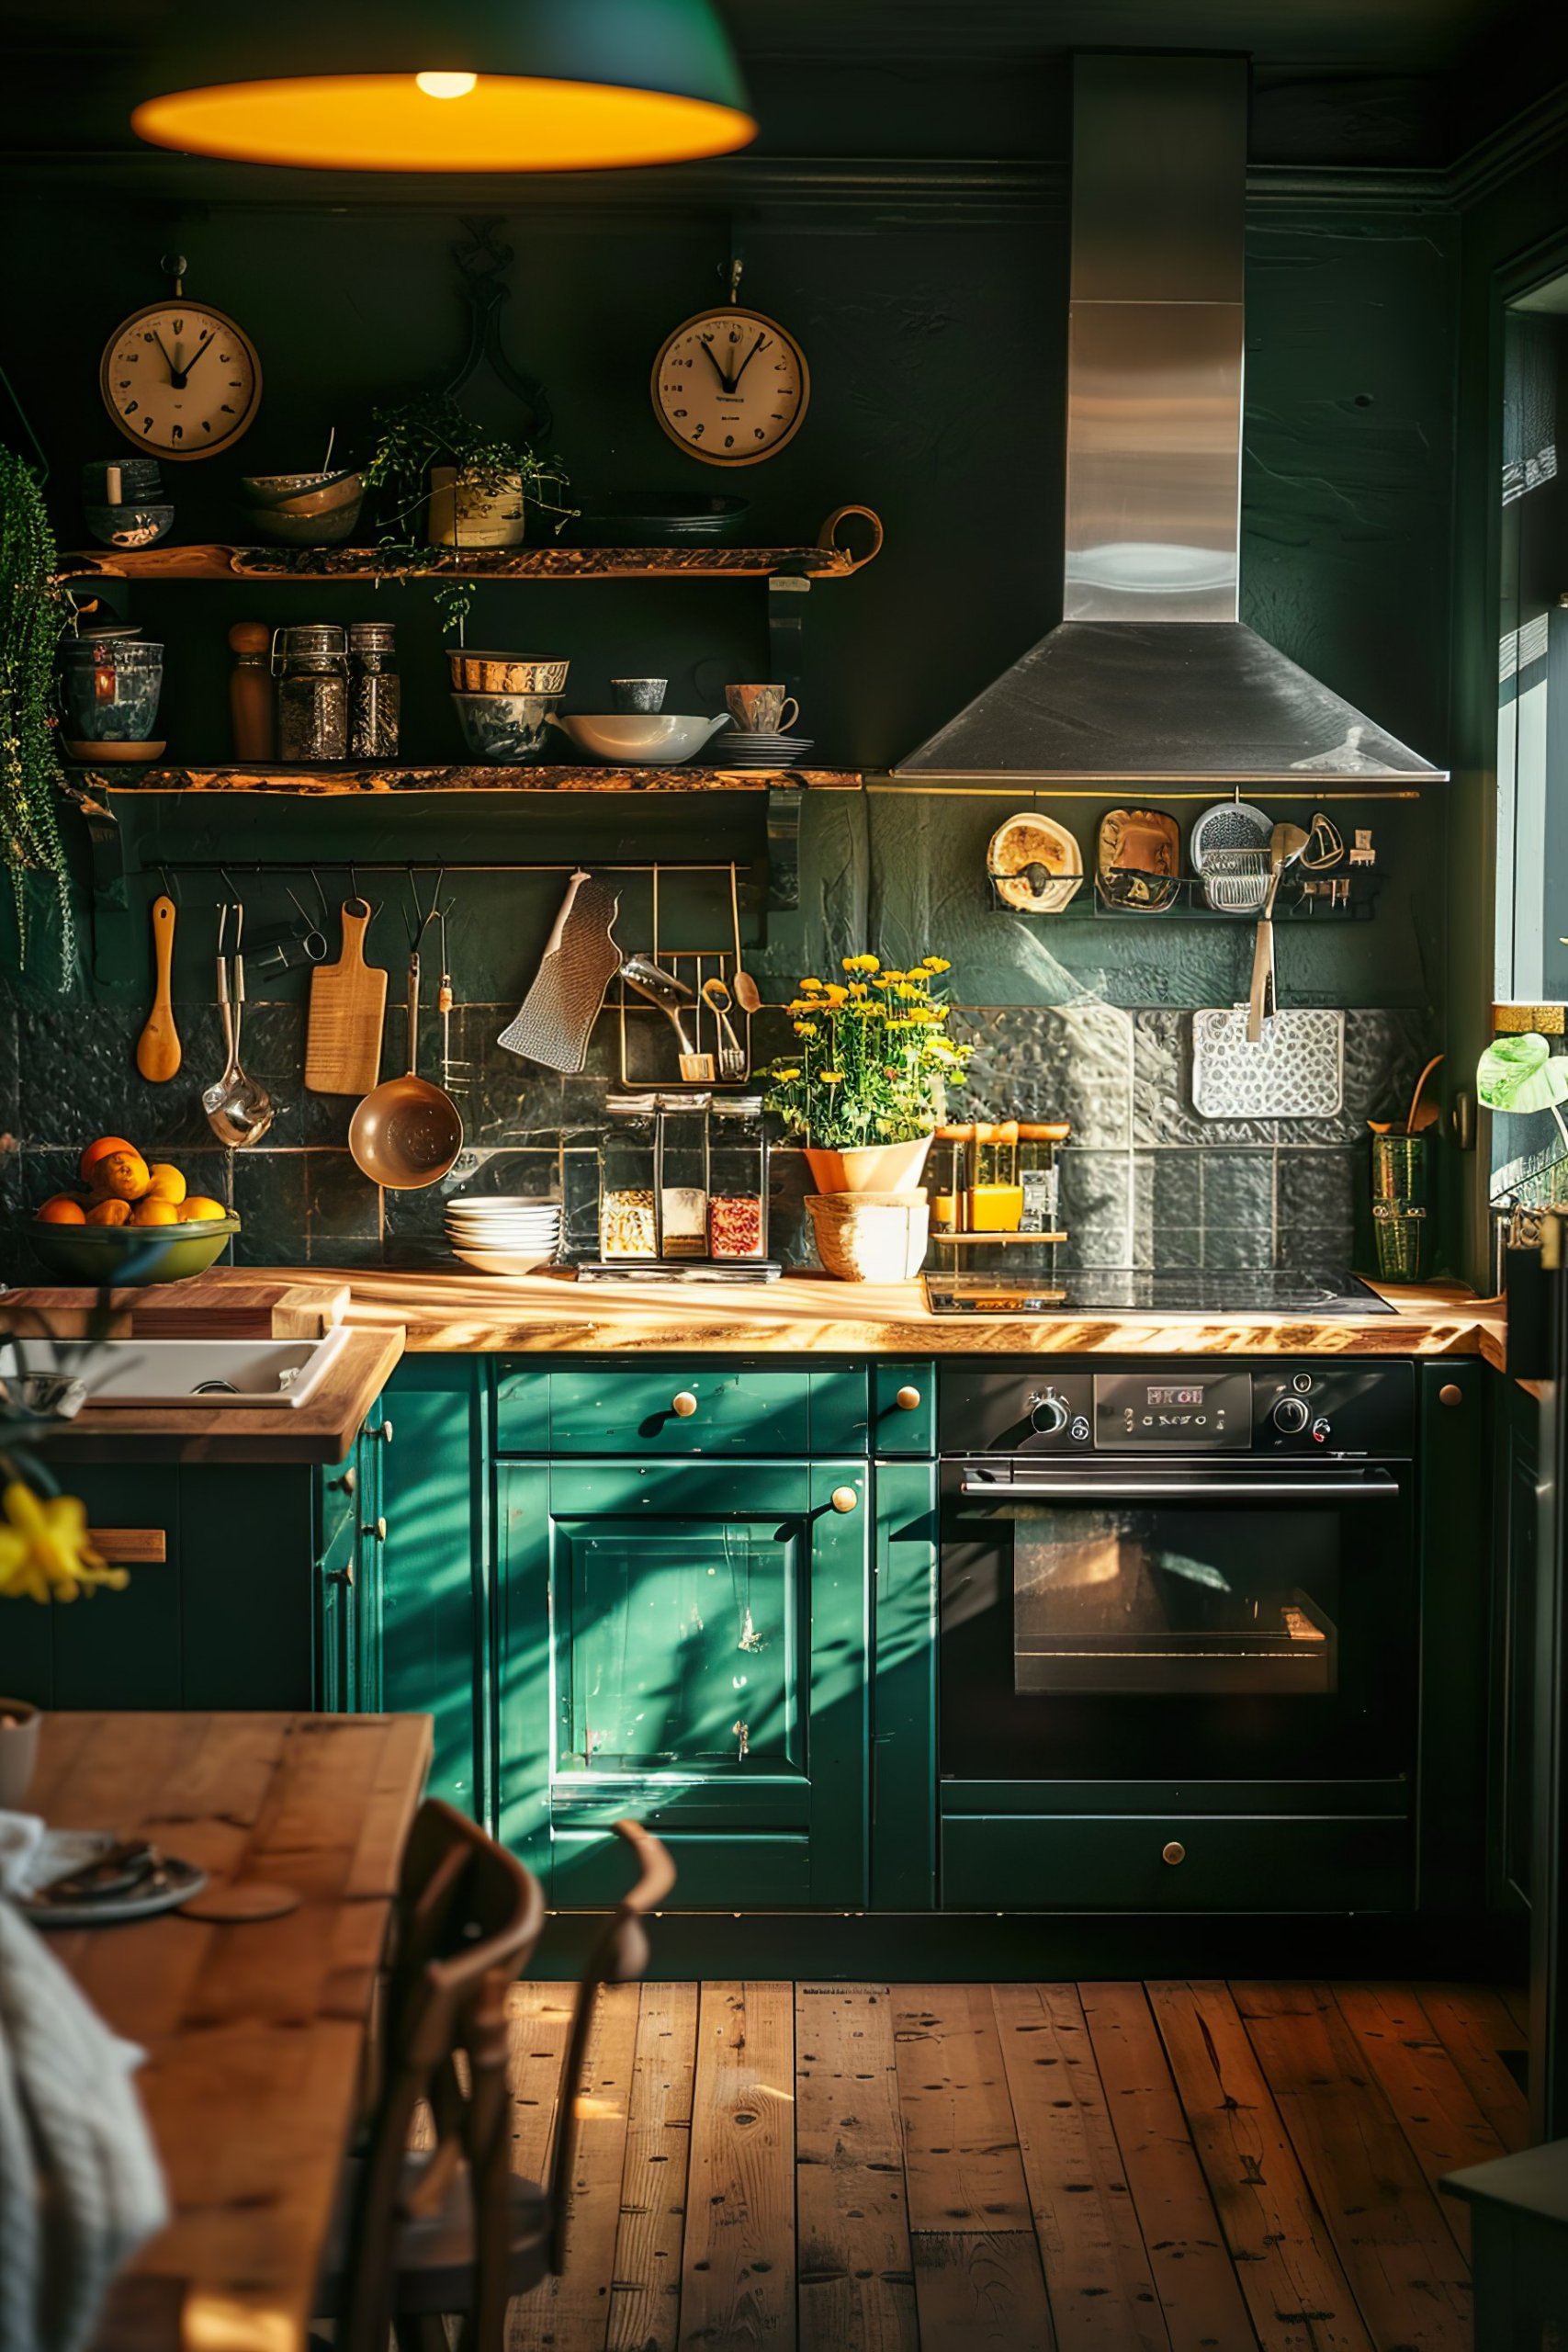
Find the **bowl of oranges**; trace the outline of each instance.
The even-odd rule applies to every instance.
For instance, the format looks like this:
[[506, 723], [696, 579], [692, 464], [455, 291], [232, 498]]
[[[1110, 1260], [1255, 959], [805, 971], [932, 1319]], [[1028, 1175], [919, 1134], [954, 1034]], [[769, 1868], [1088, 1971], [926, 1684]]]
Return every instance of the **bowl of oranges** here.
[[96, 1287], [175, 1282], [199, 1273], [213, 1265], [230, 1236], [241, 1230], [240, 1220], [220, 1200], [189, 1193], [185, 1176], [172, 1163], [148, 1159], [125, 1137], [105, 1135], [87, 1146], [79, 1162], [79, 1189], [51, 1196], [36, 1209], [27, 1231], [32, 1249], [50, 1272], [69, 1281]]

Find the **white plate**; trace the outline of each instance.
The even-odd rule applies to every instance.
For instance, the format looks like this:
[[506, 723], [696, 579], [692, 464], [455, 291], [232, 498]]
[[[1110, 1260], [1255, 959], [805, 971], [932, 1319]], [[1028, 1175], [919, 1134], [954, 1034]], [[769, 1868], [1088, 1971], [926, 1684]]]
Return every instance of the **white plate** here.
[[[19, 1897], [18, 1907], [36, 1927], [50, 1928], [111, 1926], [152, 1917], [192, 1899], [206, 1888], [209, 1873], [197, 1866], [166, 1855], [157, 1871], [123, 1893], [73, 1904], [51, 1904], [40, 1898]], [[91, 1860], [91, 1849], [105, 1854], [120, 1841], [117, 1832], [82, 1833], [82, 1845], [92, 1846], [74, 1861], [64, 1861], [61, 1869], [80, 1868]]]
[[524, 1275], [548, 1262], [549, 1251], [521, 1250], [515, 1251], [483, 1250], [455, 1246], [454, 1253], [462, 1262], [483, 1272], [500, 1275]]
[[511, 1213], [526, 1214], [559, 1213], [561, 1203], [544, 1196], [470, 1195], [454, 1194], [446, 1204], [448, 1212], [458, 1211], [489, 1214]]

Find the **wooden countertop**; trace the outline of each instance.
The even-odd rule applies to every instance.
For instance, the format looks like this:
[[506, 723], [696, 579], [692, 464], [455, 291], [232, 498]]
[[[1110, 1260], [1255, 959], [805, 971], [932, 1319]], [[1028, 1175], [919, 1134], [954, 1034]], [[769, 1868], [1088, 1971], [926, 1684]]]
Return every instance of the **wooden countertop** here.
[[[577, 1284], [563, 1272], [499, 1279], [463, 1272], [329, 1269], [268, 1269], [265, 1278], [287, 1286], [295, 1316], [308, 1310], [312, 1286], [356, 1329], [353, 1387], [361, 1416], [404, 1347], [411, 1352], [614, 1353], [621, 1351], [717, 1353], [1168, 1355], [1373, 1354], [1426, 1357], [1480, 1353], [1499, 1370], [1505, 1366], [1506, 1318], [1503, 1302], [1479, 1300], [1461, 1284], [1443, 1283], [1384, 1291], [1395, 1315], [1312, 1318], [1138, 1315], [938, 1317], [928, 1310], [921, 1283], [854, 1284], [796, 1275], [765, 1285]], [[276, 1415], [181, 1415], [191, 1446], [216, 1459], [240, 1439], [279, 1459], [280, 1433], [251, 1429]], [[262, 1280], [256, 1269], [217, 1269], [179, 1289], [210, 1329], [219, 1317], [221, 1292]], [[338, 1449], [299, 1458], [340, 1459], [353, 1403], [347, 1372], [299, 1421], [314, 1413], [331, 1427], [320, 1442]], [[368, 1349], [378, 1340], [392, 1351], [378, 1374]], [[17, 1292], [5, 1305], [33, 1303], [39, 1295]], [[172, 1416], [148, 1422], [167, 1432]]]
[[433, 1732], [429, 1716], [65, 1713], [46, 1715], [29, 1804], [54, 1826], [145, 1835], [219, 1877], [281, 1883], [302, 1898], [288, 1916], [226, 1927], [171, 1912], [134, 1925], [51, 1932], [50, 1945], [111, 2029], [149, 2053], [136, 2081], [165, 2173], [174, 2216], [118, 2281], [96, 2341], [100, 2352], [303, 2352], [344, 2153], [360, 2107], [364, 2048], [405, 1840], [429, 1768]]

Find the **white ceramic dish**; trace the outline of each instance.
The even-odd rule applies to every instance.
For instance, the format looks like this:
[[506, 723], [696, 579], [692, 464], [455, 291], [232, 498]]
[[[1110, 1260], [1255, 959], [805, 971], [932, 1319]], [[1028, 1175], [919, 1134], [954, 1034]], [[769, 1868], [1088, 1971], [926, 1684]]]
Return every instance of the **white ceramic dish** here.
[[[294, 1408], [308, 1402], [350, 1340], [349, 1326], [337, 1325], [318, 1340], [112, 1340], [99, 1343], [84, 1376], [93, 1408]], [[51, 1373], [51, 1348], [25, 1340], [8, 1340], [0, 1349], [0, 1378], [17, 1372]]]
[[[206, 1888], [209, 1874], [197, 1866], [165, 1855], [157, 1870], [120, 1894], [102, 1895], [76, 1903], [48, 1901], [44, 1893], [18, 1897], [18, 1908], [34, 1925], [41, 1928], [105, 1927], [150, 1917], [191, 1900]], [[77, 1842], [80, 1850], [61, 1860], [60, 1871], [85, 1867], [98, 1854], [107, 1854], [121, 1841], [117, 1832], [82, 1832]]]
[[547, 1263], [552, 1253], [548, 1251], [525, 1250], [514, 1251], [485, 1250], [454, 1245], [454, 1254], [464, 1263], [482, 1272], [494, 1275], [515, 1276], [526, 1274]]
[[671, 714], [551, 715], [550, 724], [566, 733], [577, 749], [607, 764], [680, 764], [689, 760], [722, 729], [730, 726], [728, 712], [714, 717]]

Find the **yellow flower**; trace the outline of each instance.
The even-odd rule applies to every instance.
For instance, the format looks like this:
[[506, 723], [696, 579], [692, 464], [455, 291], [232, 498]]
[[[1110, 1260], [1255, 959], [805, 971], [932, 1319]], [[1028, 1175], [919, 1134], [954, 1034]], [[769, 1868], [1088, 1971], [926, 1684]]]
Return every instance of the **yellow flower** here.
[[874, 973], [880, 968], [879, 960], [874, 955], [862, 955], [842, 958], [842, 968], [849, 972]]
[[120, 1589], [130, 1581], [124, 1568], [109, 1568], [89, 1542], [85, 1506], [74, 1497], [41, 1498], [19, 1479], [7, 1484], [0, 1499], [0, 1594], [27, 1595], [39, 1601], [74, 1600], [80, 1591], [101, 1583]]
[[821, 980], [814, 977], [807, 977], [798, 983], [799, 987], [802, 990], [820, 990], [824, 985]]
[[812, 1039], [818, 1034], [817, 1024], [813, 1022], [797, 1020], [793, 1024], [796, 1035]]
[[931, 973], [938, 974], [944, 973], [952, 968], [949, 960], [938, 956], [929, 956], [923, 959], [923, 968]]
[[842, 1073], [836, 1070], [824, 1070], [819, 1074], [823, 1084], [833, 1085], [842, 1082]]
[[889, 984], [897, 985], [905, 981], [908, 976], [904, 973], [891, 968], [885, 968], [881, 979]]
[[829, 984], [826, 992], [827, 1001], [830, 1009], [836, 1009], [846, 1001], [850, 990], [839, 984]]
[[778, 1082], [791, 1082], [800, 1080], [801, 1072], [798, 1068], [774, 1069], [773, 1075]]

